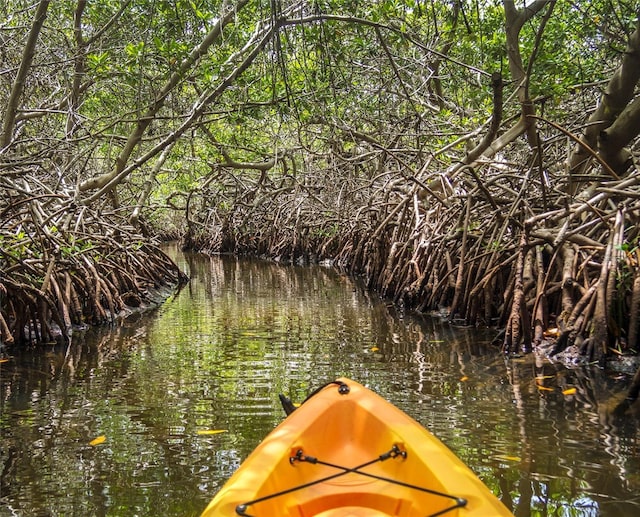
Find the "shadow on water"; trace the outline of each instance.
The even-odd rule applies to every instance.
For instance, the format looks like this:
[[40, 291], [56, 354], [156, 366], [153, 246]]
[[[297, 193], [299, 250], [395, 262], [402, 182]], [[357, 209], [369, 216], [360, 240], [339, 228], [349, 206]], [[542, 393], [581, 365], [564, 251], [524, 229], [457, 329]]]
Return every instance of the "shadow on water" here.
[[622, 420], [612, 420], [610, 411], [624, 394], [630, 376], [587, 367], [571, 370], [535, 358], [503, 359], [489, 344], [493, 334], [476, 329], [453, 328], [436, 319], [399, 313], [351, 280], [330, 269], [318, 267], [287, 267], [259, 261], [177, 254], [177, 261], [192, 275], [192, 281], [150, 314], [132, 316], [114, 327], [74, 334], [72, 346], [22, 351], [0, 366], [0, 515], [39, 516], [84, 515], [107, 516], [196, 516], [249, 452], [284, 417], [277, 398], [279, 392], [299, 401], [321, 383], [343, 374], [364, 383], [423, 423], [460, 456], [517, 515], [628, 516], [640, 514], [640, 465], [638, 447], [638, 408]]

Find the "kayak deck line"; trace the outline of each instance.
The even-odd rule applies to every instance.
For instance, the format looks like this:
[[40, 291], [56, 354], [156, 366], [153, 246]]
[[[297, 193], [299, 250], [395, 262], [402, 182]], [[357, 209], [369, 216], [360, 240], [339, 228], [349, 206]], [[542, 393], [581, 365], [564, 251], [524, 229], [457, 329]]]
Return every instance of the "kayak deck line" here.
[[212, 499], [201, 517], [353, 517], [513, 517], [512, 513], [453, 452], [423, 426], [397, 407], [361, 384], [346, 378], [340, 378], [317, 388], [298, 408], [285, 396], [279, 396], [288, 416], [262, 440]]
[[236, 508], [236, 514], [245, 517], [253, 517], [246, 513], [249, 507], [259, 503], [319, 484], [332, 480], [350, 473], [357, 474], [380, 481], [399, 485], [408, 488], [425, 492], [453, 500], [455, 505], [425, 517], [437, 517], [458, 508], [463, 507], [467, 504], [466, 499], [449, 494], [436, 491], [428, 488], [365, 472], [360, 470], [376, 463], [399, 457], [403, 459], [407, 459], [407, 451], [402, 449], [398, 444], [394, 444], [389, 451], [372, 460], [351, 468], [322, 461], [315, 457], [304, 454], [302, 449], [298, 449], [289, 459], [292, 466], [296, 462], [306, 462], [330, 467], [341, 470], [341, 472], [299, 485], [240, 504]]

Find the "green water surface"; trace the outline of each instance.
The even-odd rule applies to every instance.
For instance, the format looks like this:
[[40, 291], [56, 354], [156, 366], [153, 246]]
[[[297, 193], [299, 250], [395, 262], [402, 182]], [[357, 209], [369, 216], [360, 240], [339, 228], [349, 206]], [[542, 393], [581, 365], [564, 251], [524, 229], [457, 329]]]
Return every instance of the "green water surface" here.
[[587, 367], [571, 369], [533, 358], [504, 359], [490, 343], [493, 331], [454, 328], [437, 319], [401, 313], [345, 276], [325, 267], [295, 267], [254, 260], [175, 254], [181, 266], [193, 280], [151, 313], [131, 316], [113, 327], [74, 333], [72, 347], [55, 346], [12, 352], [10, 360], [0, 364], [0, 516], [196, 516], [256, 444], [284, 418], [277, 395], [281, 392], [300, 402], [318, 385], [343, 375], [369, 386], [425, 425], [460, 456], [517, 516], [640, 516], [640, 461], [637, 410], [622, 421], [613, 421], [608, 411], [624, 394], [631, 376]]

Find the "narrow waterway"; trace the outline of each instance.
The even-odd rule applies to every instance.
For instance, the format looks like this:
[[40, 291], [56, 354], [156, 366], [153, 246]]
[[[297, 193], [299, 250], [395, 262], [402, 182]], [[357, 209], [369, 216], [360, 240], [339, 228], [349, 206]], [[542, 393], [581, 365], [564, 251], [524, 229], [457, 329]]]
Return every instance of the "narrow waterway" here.
[[283, 266], [269, 262], [177, 254], [180, 265], [193, 277], [190, 283], [153, 312], [132, 316], [111, 328], [76, 333], [71, 348], [57, 346], [18, 353], [0, 365], [0, 516], [196, 516], [251, 450], [283, 417], [278, 392], [300, 401], [317, 386], [340, 375], [352, 378], [374, 389], [430, 429], [472, 468], [517, 516], [640, 516], [639, 408], [622, 422], [611, 419], [607, 411], [623, 397], [630, 375], [589, 368], [570, 369], [529, 358], [504, 360], [489, 343], [494, 334], [474, 329], [452, 328], [438, 320], [399, 313], [361, 288], [356, 282], [328, 268]]

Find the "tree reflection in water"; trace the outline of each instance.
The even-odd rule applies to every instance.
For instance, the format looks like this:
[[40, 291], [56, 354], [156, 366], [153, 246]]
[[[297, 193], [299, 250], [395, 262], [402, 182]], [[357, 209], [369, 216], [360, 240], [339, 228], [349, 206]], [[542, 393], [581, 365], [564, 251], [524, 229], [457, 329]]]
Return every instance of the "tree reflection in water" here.
[[[587, 367], [568, 369], [534, 357], [505, 359], [491, 346], [492, 332], [450, 326], [438, 319], [402, 313], [365, 291], [356, 282], [328, 268], [284, 266], [260, 261], [176, 254], [178, 261], [192, 276], [192, 282], [150, 313], [132, 316], [112, 327], [74, 333], [72, 346], [18, 351], [1, 368], [0, 515], [197, 515], [247, 454], [284, 417], [276, 395], [283, 392], [298, 402], [319, 384], [343, 374], [371, 387], [428, 427], [459, 455], [517, 515], [637, 515], [640, 510], [640, 463], [638, 459], [638, 409], [623, 420], [611, 419], [611, 410], [624, 395], [631, 376]], [[92, 446], [90, 441], [104, 435], [104, 443]], [[198, 434], [204, 430], [225, 430], [216, 434]]]

